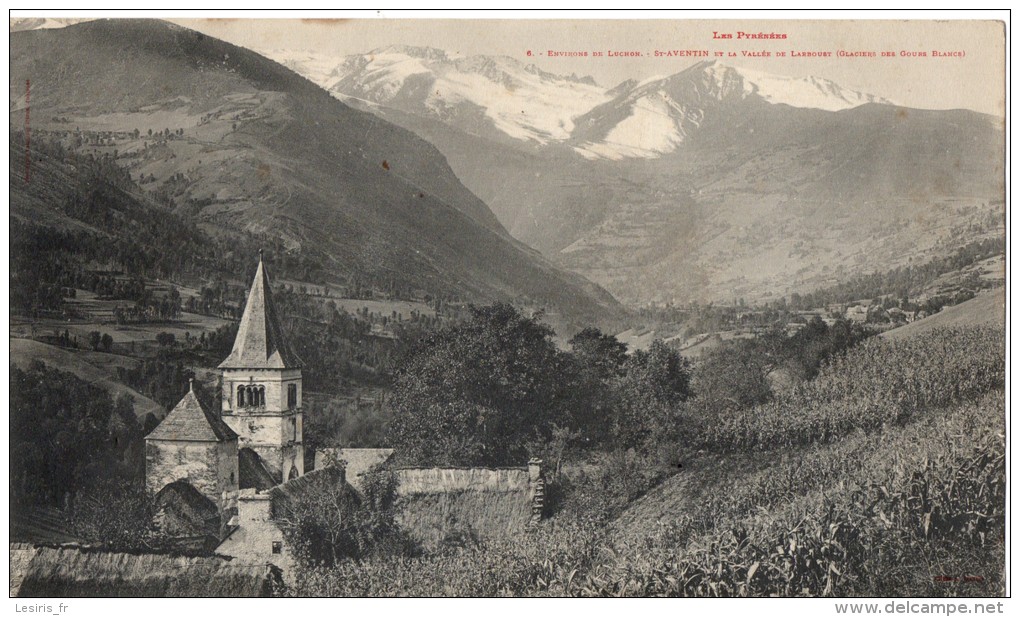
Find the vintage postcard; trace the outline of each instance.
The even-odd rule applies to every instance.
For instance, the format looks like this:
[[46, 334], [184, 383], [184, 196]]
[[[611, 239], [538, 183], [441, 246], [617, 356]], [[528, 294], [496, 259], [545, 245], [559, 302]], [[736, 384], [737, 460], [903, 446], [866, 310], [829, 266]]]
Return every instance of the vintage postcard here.
[[24, 611], [61, 613], [79, 597], [822, 597], [839, 612], [939, 612], [944, 604], [900, 604], [889, 598], [952, 598], [955, 612], [1000, 612], [1009, 593], [1006, 500], [1006, 24], [994, 19], [818, 20], [353, 18], [107, 18], [25, 14], [9, 19], [9, 414], [10, 594]]

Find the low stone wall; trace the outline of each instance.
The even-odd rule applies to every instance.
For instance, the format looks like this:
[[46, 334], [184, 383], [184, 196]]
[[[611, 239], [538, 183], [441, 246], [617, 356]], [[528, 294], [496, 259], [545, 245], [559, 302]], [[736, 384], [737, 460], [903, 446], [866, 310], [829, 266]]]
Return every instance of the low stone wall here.
[[488, 468], [413, 468], [399, 469], [395, 471], [398, 481], [397, 495], [435, 494], [459, 492], [528, 492], [530, 483], [528, 468]]
[[325, 448], [315, 451], [314, 469], [318, 470], [323, 468], [335, 461], [341, 461], [345, 463], [347, 481], [357, 490], [361, 490], [361, 476], [374, 467], [387, 461], [393, 454], [395, 450], [388, 448]]
[[532, 460], [527, 467], [501, 468], [406, 468], [394, 470], [398, 480], [397, 520], [415, 539], [430, 547], [472, 538], [491, 538], [522, 533], [540, 519], [544, 501], [544, 481], [539, 460]]

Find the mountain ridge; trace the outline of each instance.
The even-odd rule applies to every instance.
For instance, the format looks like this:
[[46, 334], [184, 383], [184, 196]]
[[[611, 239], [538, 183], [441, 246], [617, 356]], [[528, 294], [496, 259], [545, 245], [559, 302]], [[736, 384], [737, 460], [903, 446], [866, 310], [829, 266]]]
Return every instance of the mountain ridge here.
[[[713, 89], [728, 95], [734, 85], [742, 96], [758, 96], [769, 103], [836, 110], [849, 108], [868, 102], [891, 104], [888, 99], [847, 89], [821, 77], [793, 78], [740, 68], [714, 59], [700, 62], [671, 76], [624, 81], [609, 89], [598, 85], [592, 78], [553, 74], [508, 56], [461, 56], [434, 47], [390, 45], [333, 60], [333, 69], [326, 57], [305, 54], [320, 67], [313, 71], [286, 50], [273, 50], [265, 53], [300, 72], [305, 71], [320, 85], [336, 95], [349, 96], [411, 113], [426, 114], [449, 121], [451, 116], [479, 114], [472, 131], [480, 136], [506, 138], [541, 145], [582, 141], [576, 130], [602, 106], [645, 97], [671, 87], [672, 83], [698, 80], [715, 84]], [[503, 87], [505, 95], [518, 107], [513, 114], [494, 108], [496, 98], [485, 90]], [[638, 147], [617, 152], [617, 157], [654, 157], [670, 150]], [[578, 153], [588, 156], [601, 156], [598, 146], [604, 143]], [[563, 92], [564, 82], [586, 88], [572, 92]], [[470, 76], [482, 78], [470, 83], [474, 90], [461, 87]], [[685, 127], [675, 127], [680, 137], [673, 142], [681, 142]], [[456, 110], [458, 104], [472, 109]]]
[[[557, 262], [603, 285], [625, 303], [756, 300], [832, 284], [838, 277], [888, 268], [944, 250], [953, 230], [987, 226], [986, 213], [1002, 211], [1001, 125], [991, 116], [968, 110], [919, 110], [898, 106], [888, 99], [847, 89], [821, 77], [799, 78], [772, 76], [710, 60], [665, 77], [623, 81], [612, 88], [593, 91], [587, 101], [568, 100], [581, 114], [550, 104], [543, 107], [568, 119], [541, 134], [529, 114], [535, 108], [518, 108], [512, 132], [500, 130], [480, 97], [451, 108], [421, 105], [432, 73], [416, 75], [418, 88], [373, 97], [372, 89], [356, 89], [357, 72], [325, 85], [336, 96], [418, 133], [443, 151], [458, 177], [488, 204], [511, 233]], [[504, 89], [508, 99], [526, 94]], [[372, 59], [356, 54], [360, 67]]]
[[[408, 288], [461, 296], [471, 300], [517, 300], [563, 313], [576, 321], [596, 321], [622, 312], [609, 294], [575, 274], [562, 272], [533, 250], [511, 237], [483, 203], [460, 183], [439, 151], [410, 131], [343, 104], [304, 77], [256, 53], [166, 22], [147, 20], [100, 20], [57, 29], [12, 33], [11, 91], [18, 92], [30, 78], [33, 130], [114, 158], [149, 189], [170, 193], [174, 207], [222, 233], [249, 231], [287, 237], [293, 251], [312, 246], [329, 256], [328, 269], [340, 275], [395, 281]], [[10, 107], [12, 129], [22, 120], [23, 98], [14, 97]]]

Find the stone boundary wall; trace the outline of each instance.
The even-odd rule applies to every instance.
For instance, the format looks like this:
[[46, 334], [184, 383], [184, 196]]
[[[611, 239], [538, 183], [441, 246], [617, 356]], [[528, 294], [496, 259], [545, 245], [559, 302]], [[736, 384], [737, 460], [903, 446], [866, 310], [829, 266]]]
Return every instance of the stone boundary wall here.
[[37, 550], [32, 544], [22, 543], [10, 543], [9, 597], [13, 598], [17, 597], [26, 572]]
[[479, 492], [527, 492], [531, 489], [528, 468], [488, 468], [408, 468], [395, 470], [398, 480], [397, 495], [428, 494], [435, 494], [470, 491]]

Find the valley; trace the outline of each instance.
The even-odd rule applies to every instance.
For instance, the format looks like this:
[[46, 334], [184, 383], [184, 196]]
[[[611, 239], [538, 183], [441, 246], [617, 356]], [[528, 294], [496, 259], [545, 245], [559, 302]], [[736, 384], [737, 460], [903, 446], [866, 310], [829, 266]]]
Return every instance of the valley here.
[[[623, 82], [609, 89], [582, 78], [549, 74], [510, 58], [458, 58], [437, 49], [397, 47], [344, 58], [299, 57], [277, 50], [266, 53], [355, 106], [414, 131], [437, 146], [465, 186], [485, 201], [511, 234], [542, 252], [551, 260], [598, 283], [627, 305], [745, 300], [761, 302], [826, 286], [842, 278], [947, 255], [969, 241], [1002, 234], [1001, 129], [990, 117], [964, 110], [934, 111], [907, 109], [879, 96], [849, 90], [822, 78], [794, 79], [710, 61], [700, 62], [675, 75]], [[455, 88], [468, 83], [503, 89], [504, 97], [481, 96], [479, 88]], [[493, 100], [518, 110], [512, 119]]]
[[[818, 76], [774, 74], [693, 54], [677, 39], [668, 75], [637, 72], [608, 85], [578, 71], [584, 46], [552, 46], [554, 64], [456, 50], [493, 24], [451, 20], [380, 38], [369, 21], [181, 20], [12, 18], [9, 110], [11, 595], [366, 597], [994, 597], [1008, 594], [1008, 253], [1003, 119], [967, 109], [921, 109], [897, 104], [896, 90], [871, 93]], [[614, 62], [638, 62], [641, 44], [625, 39], [605, 46]], [[737, 38], [764, 38], [773, 26], [749, 23]]]

